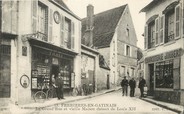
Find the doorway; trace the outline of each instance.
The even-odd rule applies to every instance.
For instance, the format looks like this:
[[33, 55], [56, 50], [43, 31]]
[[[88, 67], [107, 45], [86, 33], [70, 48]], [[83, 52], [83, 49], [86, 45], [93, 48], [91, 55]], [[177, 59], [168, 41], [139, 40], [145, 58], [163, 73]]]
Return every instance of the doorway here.
[[52, 65], [51, 75], [53, 75], [54, 73], [56, 79], [57, 75], [58, 77], [59, 70], [59, 66], [57, 65]]
[[150, 82], [149, 95], [152, 96], [153, 96], [154, 92], [154, 64], [149, 64], [149, 74], [150, 78], [149, 82]]

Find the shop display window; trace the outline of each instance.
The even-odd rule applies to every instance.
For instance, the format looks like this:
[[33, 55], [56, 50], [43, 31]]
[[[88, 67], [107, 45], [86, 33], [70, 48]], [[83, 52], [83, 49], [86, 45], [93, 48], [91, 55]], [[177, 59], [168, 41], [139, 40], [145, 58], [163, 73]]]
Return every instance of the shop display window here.
[[62, 60], [60, 66], [60, 71], [61, 75], [63, 78], [64, 88], [70, 88], [71, 86], [71, 67], [72, 65], [70, 60], [64, 60], [63, 58], [63, 62]]
[[155, 75], [156, 79], [156, 88], [173, 88], [173, 60], [169, 60], [167, 61], [156, 63]]

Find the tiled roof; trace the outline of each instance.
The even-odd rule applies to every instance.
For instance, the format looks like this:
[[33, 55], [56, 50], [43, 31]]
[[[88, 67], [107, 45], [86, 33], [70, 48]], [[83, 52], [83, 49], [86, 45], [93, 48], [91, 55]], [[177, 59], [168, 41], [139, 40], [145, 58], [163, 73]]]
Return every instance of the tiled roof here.
[[[121, 17], [123, 12], [124, 12], [124, 10], [127, 5], [125, 5], [112, 9], [99, 13], [95, 15], [94, 16], [94, 21], [93, 38], [93, 42], [94, 46], [99, 47], [109, 46], [112, 39], [117, 25]], [[86, 28], [86, 26], [87, 18], [83, 18], [85, 19], [82, 19], [82, 36], [84, 36]], [[84, 37], [82, 37], [82, 44], [84, 41]]]

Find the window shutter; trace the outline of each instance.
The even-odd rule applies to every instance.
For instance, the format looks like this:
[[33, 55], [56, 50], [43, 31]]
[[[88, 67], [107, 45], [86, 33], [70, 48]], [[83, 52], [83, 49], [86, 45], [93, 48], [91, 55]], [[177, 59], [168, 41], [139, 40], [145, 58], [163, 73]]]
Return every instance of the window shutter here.
[[148, 26], [146, 24], [144, 32], [144, 48], [147, 49], [148, 43]]
[[175, 7], [175, 38], [179, 38], [180, 36], [180, 6], [179, 5]]
[[184, 0], [181, 2], [183, 2], [182, 5], [182, 20], [183, 24], [181, 25], [183, 26], [182, 29], [183, 27], [182, 33], [184, 37]]
[[61, 46], [64, 47], [64, 26], [65, 22], [65, 18], [61, 13], [61, 31], [60, 35], [62, 36], [60, 36], [61, 42]]
[[71, 49], [74, 49], [74, 43], [75, 37], [74, 39], [75, 35], [75, 23], [73, 21], [71, 24]]
[[33, 0], [32, 3], [32, 32], [35, 33], [37, 32], [37, 15], [38, 5], [38, 1], [37, 0]]
[[180, 58], [176, 58], [175, 60], [174, 58], [173, 72], [173, 79], [174, 83], [173, 81], [174, 86], [174, 89], [180, 89]]
[[53, 18], [53, 11], [54, 10], [50, 9], [49, 18], [49, 41], [52, 42], [53, 42], [52, 30]]
[[164, 25], [165, 21], [165, 16], [164, 15], [160, 17], [160, 42], [161, 44], [164, 43], [164, 29], [165, 23]]
[[158, 18], [156, 19], [155, 20], [155, 44], [158, 45], [159, 39], [159, 30], [158, 32], [159, 29], [158, 24], [159, 26], [158, 22]]

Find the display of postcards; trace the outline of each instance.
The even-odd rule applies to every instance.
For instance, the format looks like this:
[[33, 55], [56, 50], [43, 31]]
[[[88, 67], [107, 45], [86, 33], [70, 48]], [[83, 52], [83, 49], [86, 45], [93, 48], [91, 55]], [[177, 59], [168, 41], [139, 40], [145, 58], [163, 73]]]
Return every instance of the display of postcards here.
[[37, 77], [38, 75], [38, 70], [32, 70], [32, 75], [33, 77]]
[[37, 78], [32, 78], [32, 89], [37, 89]]

